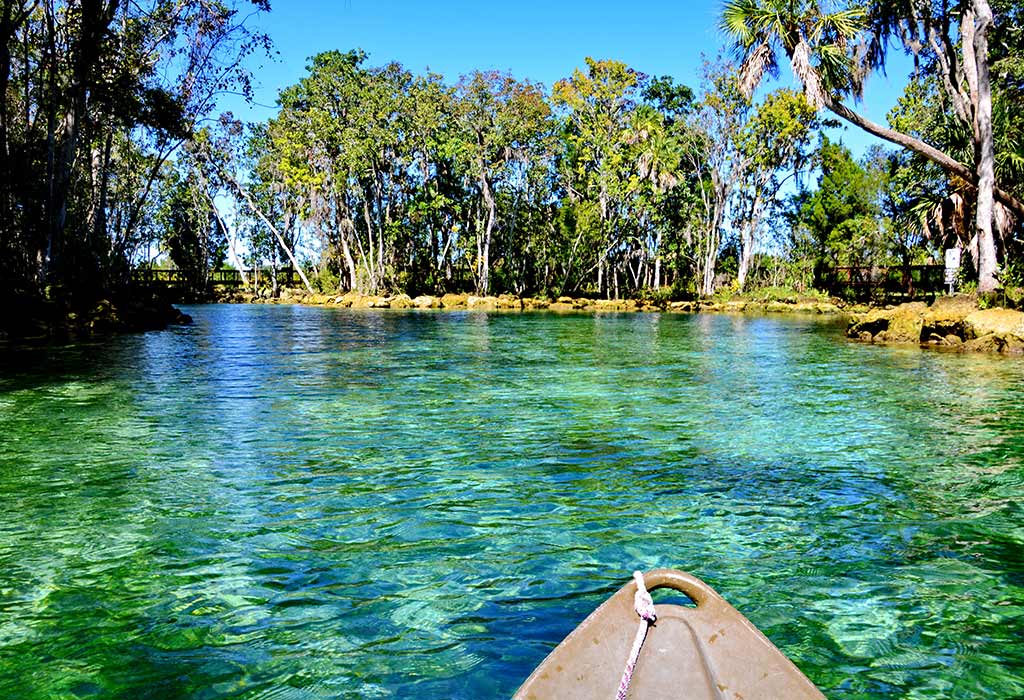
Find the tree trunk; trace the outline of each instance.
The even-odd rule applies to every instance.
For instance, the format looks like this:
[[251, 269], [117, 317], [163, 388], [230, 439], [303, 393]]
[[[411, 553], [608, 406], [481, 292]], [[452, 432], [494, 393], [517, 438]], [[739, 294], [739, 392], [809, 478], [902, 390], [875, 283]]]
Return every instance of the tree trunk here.
[[[228, 256], [233, 266], [238, 270], [244, 287], [250, 287], [245, 267], [235, 252], [236, 242], [233, 231], [228, 227], [219, 213], [213, 193], [211, 193], [208, 181], [201, 169], [197, 168], [196, 170], [201, 183], [202, 191], [219, 226], [224, 232], [228, 240]], [[257, 291], [255, 281], [251, 288], [254, 293]]]
[[742, 223], [737, 278], [739, 291], [743, 291], [748, 277], [754, 253], [757, 232], [760, 226], [762, 213], [761, 192], [767, 183], [757, 183], [758, 190], [750, 203], [750, 208], [746, 215], [746, 221]]
[[737, 274], [737, 285], [740, 292], [744, 290], [747, 277], [749, 272], [752, 255], [752, 236], [748, 233], [752, 228], [752, 224], [748, 222], [743, 225], [743, 233], [741, 233], [741, 241]]
[[[976, 186], [978, 185], [978, 174], [941, 151], [920, 140], [880, 125], [854, 112], [840, 102], [833, 100], [830, 96], [826, 96], [825, 106], [835, 114], [868, 132], [885, 140], [908, 149], [921, 155], [935, 163], [948, 172], [955, 175]], [[1019, 216], [1024, 217], [1024, 203], [993, 183], [993, 196]]]
[[730, 185], [725, 182], [720, 174], [716, 173], [713, 177], [714, 185], [714, 201], [712, 207], [712, 216], [705, 240], [707, 247], [704, 252], [704, 266], [701, 293], [705, 296], [711, 296], [714, 292], [714, 281], [721, 238], [720, 234], [725, 207], [730, 194]]
[[349, 243], [349, 236], [354, 234], [355, 230], [351, 219], [350, 212], [346, 211], [343, 213], [339, 212], [340, 206], [336, 205], [335, 209], [337, 218], [336, 221], [344, 260], [348, 276], [348, 291], [354, 291], [357, 286], [357, 267]]
[[653, 281], [652, 285], [655, 290], [661, 289], [661, 257], [662, 235], [662, 231], [659, 226], [656, 233], [654, 256], [653, 275]]
[[[293, 253], [278, 230], [269, 220], [255, 203], [249, 194], [237, 181], [233, 176], [222, 170], [222, 174], [226, 179], [244, 199], [252, 212], [263, 222], [276, 238], [281, 247], [287, 255], [293, 267], [299, 275], [305, 287], [310, 294], [315, 293], [312, 287]], [[276, 268], [274, 277], [276, 289]]]
[[278, 279], [279, 265], [279, 257], [276, 249], [271, 257], [272, 275], [271, 296], [276, 299], [279, 295], [279, 283]]
[[[232, 264], [239, 273], [242, 281], [243, 287], [250, 287], [249, 281], [245, 267], [235, 251], [236, 244], [236, 240], [233, 232], [226, 224], [220, 214], [214, 199], [205, 187], [204, 181], [204, 193], [219, 227], [224, 231], [228, 241], [228, 256]], [[254, 283], [251, 288], [253, 292], [257, 291]]]
[[60, 240], [54, 235], [55, 230], [53, 210], [56, 173], [56, 138], [57, 106], [56, 102], [57, 84], [56, 23], [53, 0], [49, 0], [44, 7], [46, 37], [44, 53], [46, 66], [46, 90], [48, 99], [44, 99], [47, 125], [46, 187], [45, 214], [45, 242], [42, 247], [39, 263], [38, 276], [40, 286], [45, 288], [53, 276], [53, 271], [60, 254]]
[[91, 156], [91, 177], [93, 190], [90, 203], [89, 220], [89, 248], [95, 269], [90, 271], [103, 280], [105, 269], [110, 250], [108, 231], [107, 210], [109, 186], [109, 181], [113, 134], [109, 131], [101, 148], [93, 146]]
[[[5, 1], [2, 8], [2, 16], [0, 16], [0, 186], [4, 188], [0, 192], [0, 226], [5, 228], [12, 225], [10, 218], [10, 153], [8, 133], [8, 93], [11, 65], [11, 54], [10, 49], [15, 30], [12, 20], [13, 6]], [[5, 232], [0, 228], [0, 241], [4, 240]]]
[[366, 291], [370, 293], [376, 293], [377, 289], [376, 274], [376, 263], [375, 250], [374, 229], [372, 219], [369, 208], [369, 199], [364, 189], [363, 206], [363, 214], [364, 222], [367, 228], [367, 253], [364, 257], [364, 266], [367, 272], [367, 282], [369, 287]]
[[[47, 273], [51, 276], [56, 272], [60, 281], [64, 281], [62, 272], [58, 271], [65, 242], [69, 198], [74, 166], [77, 158], [80, 135], [87, 114], [89, 90], [94, 78], [94, 71], [102, 57], [102, 46], [106, 32], [119, 4], [119, 0], [82, 0], [80, 22], [75, 43], [73, 67], [68, 93], [70, 104], [61, 121], [60, 147], [53, 150], [55, 160], [51, 185], [49, 242], [47, 247], [50, 255]], [[51, 99], [56, 99], [56, 95], [51, 95]]]
[[479, 247], [478, 276], [478, 294], [485, 296], [489, 293], [490, 252], [491, 240], [496, 221], [496, 203], [494, 195], [486, 176], [481, 176], [481, 183], [482, 192], [487, 210], [487, 216], [483, 232], [481, 243]]
[[979, 253], [978, 267], [979, 279], [979, 292], [994, 291], [998, 287], [996, 249], [993, 229], [994, 179], [995, 156], [992, 123], [992, 100], [989, 74], [987, 34], [993, 20], [991, 9], [987, 0], [972, 0], [977, 23], [973, 38], [977, 80], [977, 96], [975, 116], [975, 130], [978, 148], [978, 192], [976, 210], [976, 225]]

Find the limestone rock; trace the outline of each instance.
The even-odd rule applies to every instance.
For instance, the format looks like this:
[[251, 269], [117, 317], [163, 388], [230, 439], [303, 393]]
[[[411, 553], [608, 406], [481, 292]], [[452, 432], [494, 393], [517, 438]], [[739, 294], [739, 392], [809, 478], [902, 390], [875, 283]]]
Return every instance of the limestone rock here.
[[866, 341], [893, 343], [926, 343], [933, 346], [956, 347], [966, 352], [1000, 352], [1006, 354], [1024, 354], [1024, 312], [999, 308], [978, 310], [973, 297], [941, 297], [930, 307], [920, 302], [904, 304], [894, 308], [871, 311], [852, 322], [847, 331], [848, 336]]
[[848, 328], [847, 333], [849, 337], [860, 338], [865, 332], [872, 337], [884, 331], [888, 328], [890, 318], [892, 314], [891, 310], [878, 309], [874, 309], [854, 320]]
[[437, 297], [428, 295], [420, 295], [412, 300], [414, 307], [422, 309], [432, 309], [441, 307], [441, 299]]
[[498, 301], [496, 297], [492, 296], [486, 296], [482, 297], [478, 296], [469, 296], [467, 299], [467, 308], [478, 310], [496, 310]]
[[991, 333], [966, 341], [962, 346], [963, 351], [976, 352], [1000, 352], [1006, 354], [1019, 355], [1024, 354], [1024, 337], [1011, 333]]
[[942, 336], [954, 334], [962, 338], [965, 334], [964, 319], [978, 308], [976, 302], [972, 297], [960, 296], [953, 297], [938, 297], [925, 313], [923, 321], [923, 329], [926, 334], [934, 334]]
[[593, 302], [593, 309], [599, 311], [612, 311], [616, 312], [625, 311], [636, 311], [639, 307], [636, 301], [631, 299], [600, 299]]
[[893, 310], [887, 327], [881, 339], [888, 343], [901, 344], [920, 344], [922, 338], [923, 324], [923, 316], [928, 306], [923, 302], [913, 302], [906, 304], [902, 304]]
[[348, 308], [352, 307], [363, 298], [363, 295], [356, 291], [349, 291], [344, 295], [334, 300], [339, 305]]
[[497, 297], [497, 308], [502, 309], [522, 309], [524, 305], [523, 300], [517, 296], [510, 294], [502, 294]]
[[971, 339], [964, 343], [962, 347], [964, 351], [973, 352], [998, 352], [1000, 347], [995, 334], [989, 334], [983, 336]]
[[390, 305], [386, 298], [380, 296], [359, 295], [352, 300], [351, 308], [356, 309], [383, 308], [388, 308]]
[[1019, 355], [1024, 354], [1024, 336], [1019, 336], [1015, 334], [1008, 334], [1001, 337], [1002, 344], [1000, 351], [1006, 354]]
[[990, 334], [996, 334], [1002, 336], [1016, 335], [1024, 338], [1024, 312], [997, 308], [975, 311], [964, 318], [965, 338], [980, 338]]
[[548, 309], [551, 303], [546, 299], [526, 297], [522, 299], [523, 307], [529, 310], [535, 310]]
[[108, 300], [104, 299], [97, 302], [87, 315], [89, 319], [86, 325], [90, 330], [103, 333], [115, 331], [119, 329], [122, 323], [118, 309]]
[[407, 295], [403, 293], [393, 296], [389, 299], [388, 298], [390, 308], [397, 309], [405, 309], [412, 308], [414, 305], [413, 300]]
[[466, 308], [468, 297], [466, 294], [459, 294], [447, 293], [441, 297], [441, 304], [443, 308]]

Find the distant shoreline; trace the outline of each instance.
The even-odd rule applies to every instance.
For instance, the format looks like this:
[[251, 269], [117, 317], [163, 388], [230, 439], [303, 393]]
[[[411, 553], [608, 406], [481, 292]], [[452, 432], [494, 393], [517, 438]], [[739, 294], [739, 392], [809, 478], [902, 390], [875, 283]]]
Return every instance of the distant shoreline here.
[[296, 304], [337, 308], [508, 311], [676, 313], [788, 313], [841, 316], [870, 310], [866, 305], [847, 306], [836, 300], [805, 298], [767, 301], [745, 300], [718, 300], [670, 301], [635, 299], [598, 299], [563, 296], [553, 300], [504, 294], [496, 296], [478, 296], [467, 294], [422, 295], [414, 298], [404, 294], [387, 296], [379, 295], [366, 295], [350, 292], [343, 295], [309, 294], [286, 288], [279, 298], [262, 298], [250, 293], [236, 294], [221, 300], [228, 303], [277, 304]]
[[[504, 294], [496, 296], [478, 296], [467, 294], [422, 295], [414, 298], [404, 294], [377, 296], [351, 292], [341, 295], [311, 294], [285, 287], [277, 298], [237, 292], [221, 297], [216, 303], [267, 305], [299, 305], [338, 309], [507, 312], [721, 314], [818, 316], [847, 321], [846, 336], [854, 341], [879, 345], [895, 345], [1024, 356], [1024, 312], [1003, 308], [984, 308], [974, 296], [939, 297], [930, 304], [915, 302], [880, 307], [846, 303], [838, 299], [803, 297], [767, 300], [729, 299], [674, 301], [651, 299], [598, 299], [564, 296], [553, 300]], [[0, 340], [17, 342], [66, 341], [105, 335], [163, 329], [170, 325], [190, 324], [191, 318], [170, 304], [99, 302], [85, 312], [23, 320], [14, 332], [0, 333]]]
[[930, 304], [915, 302], [877, 307], [864, 304], [848, 304], [838, 299], [804, 298], [800, 297], [769, 301], [740, 299], [681, 301], [626, 299], [613, 300], [563, 296], [553, 300], [504, 294], [496, 296], [478, 296], [467, 294], [424, 295], [413, 298], [407, 295], [377, 296], [349, 292], [343, 295], [308, 294], [287, 288], [279, 298], [262, 298], [252, 294], [237, 294], [223, 301], [230, 303], [274, 304], [294, 304], [335, 308], [362, 309], [516, 311], [646, 313], [691, 313], [827, 316], [848, 321], [846, 334], [851, 340], [880, 345], [915, 345], [925, 348], [1024, 356], [1024, 313], [1004, 308], [982, 308], [975, 296], [939, 297]]

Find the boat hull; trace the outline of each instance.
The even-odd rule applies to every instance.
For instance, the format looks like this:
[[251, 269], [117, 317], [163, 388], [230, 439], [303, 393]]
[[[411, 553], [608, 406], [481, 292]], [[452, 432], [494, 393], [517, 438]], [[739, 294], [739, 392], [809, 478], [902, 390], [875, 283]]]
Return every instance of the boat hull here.
[[[661, 568], [643, 576], [648, 589], [670, 588], [682, 593], [695, 603], [695, 607], [671, 604], [656, 604], [657, 620], [649, 629], [633, 675], [628, 697], [640, 700], [725, 700], [756, 699], [819, 700], [826, 697], [747, 619], [700, 579], [683, 572]], [[633, 607], [636, 584], [631, 581], [593, 612], [541, 663], [515, 694], [514, 700], [589, 700], [614, 697], [640, 621]]]

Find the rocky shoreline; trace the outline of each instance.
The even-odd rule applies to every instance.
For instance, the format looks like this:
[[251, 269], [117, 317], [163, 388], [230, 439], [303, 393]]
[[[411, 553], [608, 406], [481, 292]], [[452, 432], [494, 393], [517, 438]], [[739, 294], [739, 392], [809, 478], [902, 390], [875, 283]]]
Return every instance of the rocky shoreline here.
[[863, 304], [849, 305], [837, 299], [804, 298], [794, 297], [778, 300], [722, 300], [664, 301], [629, 299], [614, 300], [564, 296], [553, 300], [512, 295], [478, 296], [467, 294], [374, 296], [351, 292], [341, 295], [308, 294], [301, 290], [285, 289], [278, 298], [267, 298], [248, 293], [235, 293], [221, 300], [232, 303], [300, 304], [353, 309], [400, 309], [445, 310], [585, 312], [788, 314], [827, 315], [850, 318], [846, 336], [856, 341], [889, 345], [915, 345], [923, 347], [952, 349], [967, 352], [990, 352], [1014, 355], [1024, 355], [1024, 313], [1004, 308], [981, 309], [975, 296], [938, 297], [931, 305], [922, 302], [913, 302], [885, 308], [873, 308]]
[[232, 303], [289, 303], [357, 309], [398, 309], [508, 311], [598, 312], [699, 313], [791, 313], [839, 315], [868, 308], [846, 308], [836, 300], [802, 299], [798, 298], [770, 301], [731, 300], [663, 301], [628, 299], [596, 299], [564, 296], [553, 300], [504, 294], [496, 296], [477, 296], [466, 294], [446, 294], [439, 296], [418, 296], [414, 298], [404, 294], [388, 296], [373, 296], [352, 292], [342, 295], [307, 294], [300, 291], [285, 289], [277, 299], [259, 297], [250, 293], [236, 293], [222, 300]]
[[847, 336], [858, 341], [880, 344], [909, 345], [951, 349], [966, 352], [992, 352], [1013, 355], [1024, 355], [1024, 312], [1001, 308], [981, 309], [976, 298], [966, 296], [938, 297], [931, 306], [921, 302], [908, 303], [885, 309], [875, 309], [856, 316], [848, 327]]
[[148, 298], [132, 299], [123, 298], [114, 300], [104, 299], [70, 308], [58, 303], [24, 299], [13, 305], [12, 311], [0, 319], [0, 341], [23, 342], [66, 342], [119, 333], [136, 333], [164, 329], [172, 325], [186, 325], [192, 323], [192, 319], [170, 303]]

